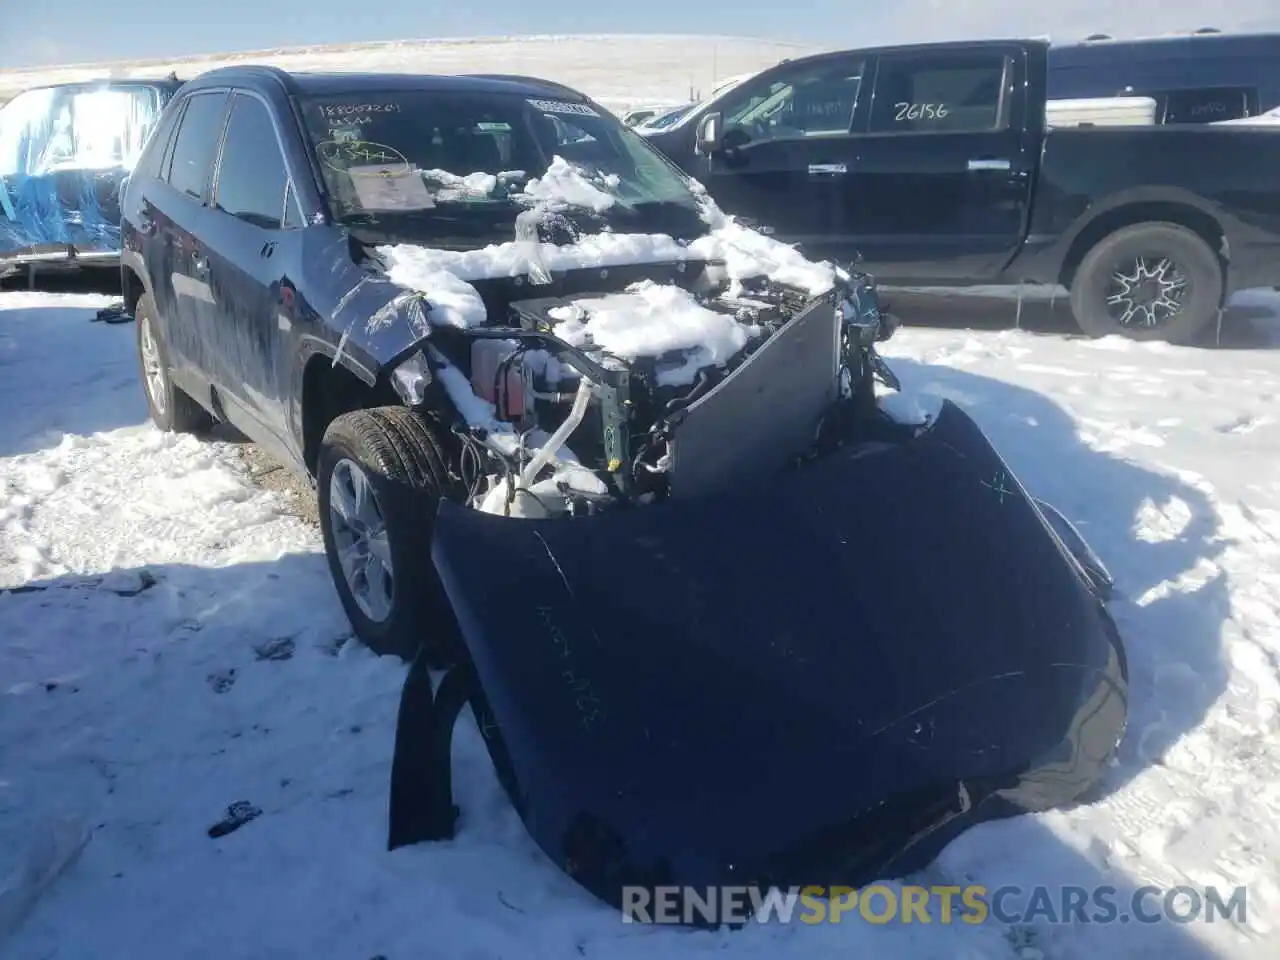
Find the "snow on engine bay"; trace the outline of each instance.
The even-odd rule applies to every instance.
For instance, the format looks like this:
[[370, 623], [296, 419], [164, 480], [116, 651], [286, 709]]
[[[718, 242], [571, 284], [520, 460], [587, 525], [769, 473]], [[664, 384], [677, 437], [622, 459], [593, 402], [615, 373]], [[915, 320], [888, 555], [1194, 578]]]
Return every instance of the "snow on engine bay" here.
[[[612, 192], [618, 179], [589, 172], [556, 156], [542, 177], [529, 180], [513, 198], [526, 208], [516, 217], [513, 240], [470, 251], [441, 250], [414, 244], [378, 245], [388, 280], [422, 296], [430, 327], [476, 328], [490, 321], [475, 281], [527, 275], [534, 286], [550, 281], [553, 271], [690, 260], [721, 262], [728, 297], [741, 295], [743, 282], [763, 276], [817, 296], [832, 288], [838, 272], [830, 264], [810, 262], [794, 249], [744, 226], [722, 212], [696, 181], [690, 181], [707, 233], [686, 245], [665, 234], [616, 233], [609, 230], [585, 234], [564, 245], [540, 241], [536, 227], [544, 219], [570, 209], [606, 210], [621, 200]], [[547, 312], [556, 336], [571, 346], [599, 349], [623, 362], [664, 357], [655, 377], [662, 388], [691, 386], [705, 368], [726, 366], [764, 331], [745, 317], [709, 308], [683, 287], [643, 279], [620, 292], [575, 298]], [[480, 341], [473, 348], [470, 377], [433, 346], [426, 346], [439, 371], [441, 383], [464, 420], [483, 431], [488, 447], [509, 456], [520, 446], [537, 459], [544, 448], [554, 476], [528, 488], [537, 495], [565, 486], [584, 493], [603, 493], [602, 484], [563, 441], [541, 429], [518, 431], [508, 417], [499, 417], [491, 390], [492, 372], [479, 356], [516, 350], [515, 341]], [[449, 192], [483, 199], [523, 175], [517, 171], [461, 175], [434, 170], [420, 174]], [[511, 498], [495, 477], [474, 502], [480, 508], [510, 513]], [[523, 353], [522, 364], [554, 365], [557, 361], [540, 350]], [[388, 317], [376, 316], [369, 323], [385, 323]]]
[[[376, 249], [386, 263], [388, 280], [426, 295], [433, 323], [466, 328], [484, 324], [488, 318], [479, 293], [468, 281], [574, 269], [695, 259], [724, 261], [731, 296], [743, 280], [765, 276], [818, 295], [832, 287], [836, 274], [830, 265], [811, 262], [794, 249], [746, 227], [723, 213], [699, 185], [694, 184], [708, 233], [685, 246], [666, 234], [630, 234], [607, 232], [584, 235], [571, 244], [560, 245], [520, 238], [521, 225], [571, 206], [603, 211], [618, 201], [575, 166], [556, 156], [543, 177], [530, 180], [518, 196], [530, 205], [517, 222], [517, 239], [471, 251], [447, 251], [410, 244], [384, 245]], [[626, 293], [593, 300], [590, 315], [575, 318], [600, 346], [627, 358], [658, 355], [675, 348], [696, 351], [721, 363], [730, 342], [740, 349], [752, 332], [748, 326], [732, 332], [725, 325], [737, 322], [700, 306], [680, 287], [649, 283], [636, 285]], [[475, 174], [454, 179], [474, 190], [493, 189], [503, 177]], [[664, 303], [679, 319], [659, 308]], [[689, 382], [697, 370], [688, 370]]]

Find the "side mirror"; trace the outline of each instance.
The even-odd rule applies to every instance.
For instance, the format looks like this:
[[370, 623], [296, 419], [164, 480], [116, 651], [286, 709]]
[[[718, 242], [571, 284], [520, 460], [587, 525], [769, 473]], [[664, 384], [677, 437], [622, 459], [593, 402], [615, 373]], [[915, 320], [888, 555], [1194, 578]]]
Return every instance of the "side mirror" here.
[[720, 149], [723, 135], [723, 124], [722, 115], [718, 112], [712, 112], [703, 117], [699, 122], [696, 132], [696, 149], [697, 153], [708, 156]]

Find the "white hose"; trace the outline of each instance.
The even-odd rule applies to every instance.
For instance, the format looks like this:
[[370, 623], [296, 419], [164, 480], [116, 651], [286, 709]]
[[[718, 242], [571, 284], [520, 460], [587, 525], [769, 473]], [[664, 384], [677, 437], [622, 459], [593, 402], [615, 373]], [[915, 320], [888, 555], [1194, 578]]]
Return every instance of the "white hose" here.
[[539, 450], [522, 472], [520, 478], [520, 487], [527, 488], [531, 485], [539, 472], [554, 456], [570, 435], [581, 423], [585, 416], [590, 398], [593, 383], [584, 376], [580, 380], [572, 407], [566, 419]]

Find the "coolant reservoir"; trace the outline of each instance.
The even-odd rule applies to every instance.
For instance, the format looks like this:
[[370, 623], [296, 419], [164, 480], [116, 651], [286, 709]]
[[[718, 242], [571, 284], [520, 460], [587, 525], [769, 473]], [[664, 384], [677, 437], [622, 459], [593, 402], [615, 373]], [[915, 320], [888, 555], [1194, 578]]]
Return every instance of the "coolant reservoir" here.
[[[500, 364], [514, 353], [519, 344], [514, 340], [477, 339], [472, 343], [471, 358], [471, 382], [473, 393], [496, 406], [500, 416], [516, 419], [523, 415], [523, 387], [519, 361], [508, 365], [501, 382], [495, 383]], [[495, 396], [495, 385], [499, 390]]]

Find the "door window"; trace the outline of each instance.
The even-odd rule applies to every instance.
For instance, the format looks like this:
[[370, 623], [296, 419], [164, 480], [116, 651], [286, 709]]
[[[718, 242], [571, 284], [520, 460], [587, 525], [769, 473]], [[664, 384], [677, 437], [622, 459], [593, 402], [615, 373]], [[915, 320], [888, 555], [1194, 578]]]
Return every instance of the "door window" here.
[[215, 206], [226, 213], [265, 229], [280, 229], [289, 176], [280, 148], [272, 119], [265, 104], [250, 95], [238, 94], [233, 103], [218, 170]]
[[301, 227], [305, 225], [296, 197], [296, 192], [290, 179], [285, 192], [283, 211], [281, 217], [282, 228], [287, 230]]
[[168, 182], [176, 189], [196, 199], [202, 198], [209, 178], [218, 141], [221, 134], [227, 96], [224, 92], [195, 94], [190, 97], [185, 110], [171, 156]]
[[769, 140], [844, 134], [849, 133], [862, 79], [863, 65], [861, 61], [841, 58], [815, 64], [798, 65], [749, 82], [734, 90], [722, 107], [726, 145], [735, 145]]
[[178, 105], [175, 109], [162, 116], [153, 136], [150, 136], [138, 161], [135, 175], [144, 178], [157, 178], [161, 176], [161, 170], [178, 116], [182, 109]]
[[978, 132], [998, 129], [1002, 124], [1001, 107], [1007, 58], [998, 53], [953, 53], [922, 55], [891, 55], [881, 58], [870, 123], [872, 133], [927, 132]]

